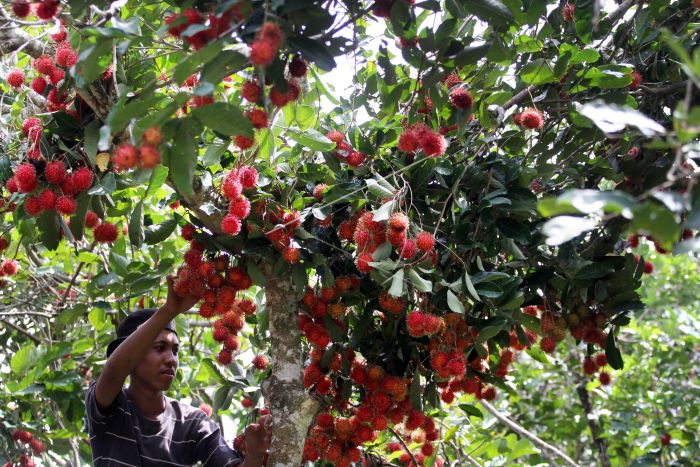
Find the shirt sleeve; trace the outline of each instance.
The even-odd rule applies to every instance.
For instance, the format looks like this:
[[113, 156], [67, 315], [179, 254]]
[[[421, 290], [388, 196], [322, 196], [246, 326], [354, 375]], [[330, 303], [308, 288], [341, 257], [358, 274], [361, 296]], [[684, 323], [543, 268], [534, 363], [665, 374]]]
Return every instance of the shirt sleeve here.
[[242, 454], [229, 446], [222, 436], [220, 429], [216, 423], [208, 417], [202, 413], [202, 416], [196, 428], [197, 443], [196, 447], [197, 459], [202, 462], [203, 467], [213, 467], [217, 466], [230, 467], [238, 466], [243, 460]]
[[117, 408], [125, 403], [123, 394], [121, 391], [110, 406], [105, 409], [101, 409], [96, 401], [95, 394], [96, 382], [93, 382], [88, 389], [85, 400], [85, 404], [88, 416], [89, 426], [92, 431], [109, 422]]

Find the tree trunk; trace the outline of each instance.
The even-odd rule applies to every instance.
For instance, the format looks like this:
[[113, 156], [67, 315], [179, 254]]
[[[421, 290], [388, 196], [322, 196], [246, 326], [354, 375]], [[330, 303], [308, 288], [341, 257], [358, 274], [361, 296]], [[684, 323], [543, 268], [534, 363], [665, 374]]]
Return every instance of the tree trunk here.
[[585, 381], [577, 386], [577, 392], [583, 407], [584, 411], [591, 433], [594, 445], [595, 445], [599, 453], [600, 464], [604, 467], [610, 467], [611, 463], [607, 451], [607, 444], [604, 438], [600, 436], [601, 429], [592, 413], [592, 407], [590, 401], [589, 394], [586, 388], [586, 384]]
[[301, 464], [304, 443], [308, 427], [319, 408], [319, 402], [305, 393], [303, 385], [303, 366], [304, 358], [301, 348], [301, 337], [298, 325], [298, 306], [294, 285], [290, 276], [276, 277], [272, 271], [272, 265], [261, 265], [267, 280], [265, 289], [266, 299], [266, 308], [269, 318], [269, 328], [273, 369], [270, 379], [263, 384], [263, 394], [270, 410], [273, 421], [272, 438], [268, 467], [293, 467]]

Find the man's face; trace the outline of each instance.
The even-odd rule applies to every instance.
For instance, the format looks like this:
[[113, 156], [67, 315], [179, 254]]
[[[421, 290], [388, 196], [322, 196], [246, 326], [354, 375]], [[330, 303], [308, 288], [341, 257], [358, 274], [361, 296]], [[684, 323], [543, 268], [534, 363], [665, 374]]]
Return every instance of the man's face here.
[[178, 366], [178, 359], [179, 345], [177, 336], [171, 331], [163, 330], [149, 348], [143, 358], [137, 365], [132, 374], [132, 379], [139, 379], [141, 384], [154, 390], [160, 390], [165, 391], [169, 389], [174, 379]]

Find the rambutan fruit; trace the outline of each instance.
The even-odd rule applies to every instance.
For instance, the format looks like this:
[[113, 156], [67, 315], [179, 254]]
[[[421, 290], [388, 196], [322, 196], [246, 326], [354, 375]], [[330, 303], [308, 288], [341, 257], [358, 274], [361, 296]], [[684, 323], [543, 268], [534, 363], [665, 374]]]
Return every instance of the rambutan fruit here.
[[288, 263], [291, 264], [298, 262], [301, 258], [300, 249], [293, 247], [286, 247], [282, 253], [283, 260]]
[[600, 373], [598, 378], [601, 385], [608, 385], [610, 384], [612, 379], [610, 373], [605, 371], [604, 371]]
[[43, 210], [49, 210], [54, 209], [57, 197], [56, 193], [51, 189], [47, 188], [40, 193], [38, 197], [40, 201]]
[[31, 10], [31, 5], [28, 1], [24, 0], [14, 0], [11, 4], [12, 12], [19, 18], [25, 18], [30, 14]]
[[424, 153], [430, 157], [436, 157], [445, 153], [447, 146], [445, 137], [433, 131], [424, 131], [419, 137], [419, 143]]
[[356, 267], [360, 272], [367, 273], [371, 272], [374, 268], [369, 263], [374, 261], [371, 253], [366, 252], [360, 254], [356, 259]]
[[450, 94], [450, 101], [453, 106], [459, 109], [468, 109], [472, 107], [473, 102], [473, 98], [469, 92], [465, 89], [461, 87], [451, 89]]
[[520, 114], [520, 121], [522, 126], [528, 129], [538, 129], [542, 128], [544, 122], [542, 113], [538, 110], [534, 108], [528, 108]]
[[409, 221], [408, 217], [404, 213], [400, 212], [396, 212], [391, 215], [388, 222], [391, 229], [399, 231], [403, 231], [408, 228]]
[[46, 80], [41, 76], [35, 76], [37, 77], [33, 78], [30, 84], [31, 89], [37, 93], [38, 94], [43, 95], [44, 91], [45, 91], [47, 84]]
[[138, 150], [132, 145], [124, 143], [119, 146], [112, 157], [112, 160], [117, 170], [122, 171], [133, 168], [138, 163]]
[[36, 171], [33, 165], [29, 163], [23, 163], [16, 167], [14, 175], [19, 191], [26, 193], [33, 191], [37, 185]]
[[221, 230], [230, 235], [236, 235], [240, 232], [241, 228], [241, 220], [233, 214], [228, 214], [221, 220]]
[[267, 127], [268, 123], [268, 117], [267, 112], [263, 109], [258, 108], [254, 108], [245, 112], [245, 116], [249, 119], [254, 129], [261, 129]]
[[253, 188], [257, 184], [258, 178], [258, 171], [253, 167], [249, 166], [245, 166], [240, 169], [239, 174], [239, 180], [241, 184], [244, 189], [248, 189]]
[[546, 336], [541, 339], [540, 343], [540, 347], [544, 353], [550, 353], [554, 352], [556, 346], [556, 342], [552, 337]]
[[417, 252], [415, 242], [411, 239], [407, 239], [399, 248], [399, 255], [404, 259], [410, 259], [414, 257]]
[[158, 166], [161, 160], [159, 151], [155, 148], [151, 146], [145, 145], [140, 148], [139, 155], [138, 163], [141, 168], [148, 169], [152, 169]]
[[24, 209], [27, 214], [31, 216], [37, 216], [43, 211], [41, 202], [39, 198], [35, 196], [30, 196], [25, 199], [24, 204]]
[[217, 359], [220, 364], [225, 365], [229, 365], [231, 364], [233, 360], [232, 355], [230, 351], [226, 349], [222, 349], [217, 356]]
[[244, 150], [248, 149], [253, 146], [255, 142], [254, 138], [247, 137], [242, 135], [239, 135], [235, 136], [234, 141], [236, 145], [239, 149]]
[[231, 201], [229, 207], [229, 213], [234, 215], [240, 219], [244, 219], [247, 218], [250, 212], [250, 201], [244, 196], [242, 195], [237, 198]]
[[290, 75], [294, 77], [302, 77], [306, 75], [307, 71], [307, 65], [305, 61], [299, 56], [295, 55], [290, 62], [288, 67]]
[[418, 234], [415, 239], [416, 245], [420, 250], [426, 252], [431, 250], [434, 248], [435, 242], [433, 235], [428, 232], [423, 231]]
[[248, 101], [252, 103], [257, 103], [260, 99], [262, 92], [261, 87], [256, 83], [252, 81], [245, 81], [242, 86], [241, 91], [241, 96]]
[[257, 355], [253, 358], [252, 363], [253, 367], [259, 370], [263, 370], [268, 366], [269, 362], [269, 360], [267, 356], [263, 355]]
[[50, 56], [46, 55], [42, 55], [41, 57], [34, 59], [33, 64], [34, 69], [41, 74], [46, 75], [50, 75], [55, 66], [53, 60]]
[[249, 58], [250, 63], [257, 66], [267, 66], [274, 60], [277, 51], [275, 46], [267, 40], [262, 39], [258, 39], [251, 44]]
[[632, 80], [629, 86], [630, 90], [634, 90], [638, 89], [641, 84], [642, 80], [642, 78], [641, 74], [637, 71], [632, 71], [630, 74]]
[[94, 173], [90, 168], [86, 167], [82, 167], [75, 171], [72, 176], [75, 188], [78, 192], [86, 190], [92, 186], [94, 179]]
[[575, 9], [575, 5], [572, 3], [566, 3], [563, 8], [562, 13], [562, 14], [564, 21], [569, 22], [573, 21]]
[[7, 73], [6, 79], [9, 85], [15, 88], [19, 88], [24, 85], [25, 77], [24, 72], [20, 70], [16, 69], [12, 69]]
[[111, 243], [117, 240], [118, 235], [118, 231], [116, 225], [108, 222], [103, 222], [94, 228], [94, 232], [95, 240], [102, 243]]

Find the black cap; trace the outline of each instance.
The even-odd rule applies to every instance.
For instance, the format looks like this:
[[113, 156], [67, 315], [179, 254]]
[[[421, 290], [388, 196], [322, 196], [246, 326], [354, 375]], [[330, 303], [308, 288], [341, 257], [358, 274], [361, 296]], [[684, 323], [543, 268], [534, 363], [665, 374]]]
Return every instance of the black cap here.
[[[128, 315], [119, 325], [117, 329], [117, 338], [110, 343], [107, 348], [107, 357], [109, 357], [117, 347], [141, 325], [154, 315], [157, 310], [156, 308], [149, 308], [136, 311]], [[172, 332], [177, 335], [174, 322], [172, 321], [167, 323], [164, 329]]]

